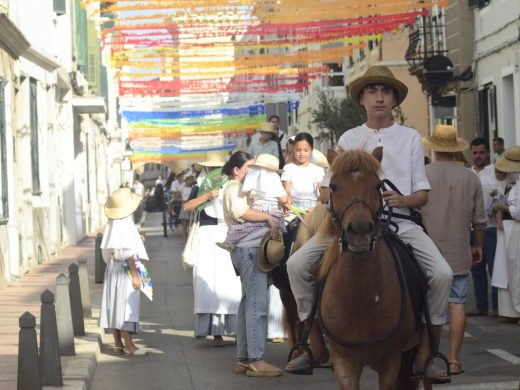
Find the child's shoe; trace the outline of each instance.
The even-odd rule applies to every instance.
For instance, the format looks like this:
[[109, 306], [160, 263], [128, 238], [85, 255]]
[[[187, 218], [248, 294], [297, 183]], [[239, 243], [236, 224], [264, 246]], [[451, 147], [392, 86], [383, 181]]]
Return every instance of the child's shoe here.
[[216, 245], [225, 250], [229, 252], [233, 252], [234, 248], [235, 250], [235, 245], [229, 243], [223, 242], [217, 242]]

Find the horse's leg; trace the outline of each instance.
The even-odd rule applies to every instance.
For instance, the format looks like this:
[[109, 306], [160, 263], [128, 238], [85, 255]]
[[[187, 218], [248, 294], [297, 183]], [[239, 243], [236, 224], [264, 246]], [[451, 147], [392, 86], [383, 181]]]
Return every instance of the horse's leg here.
[[416, 346], [411, 349], [402, 353], [401, 361], [401, 365], [398, 376], [396, 384], [396, 389], [403, 390], [418, 390], [419, 386], [419, 382], [413, 382], [408, 379], [413, 375], [413, 365], [418, 346]]
[[363, 367], [361, 364], [346, 360], [341, 354], [336, 352], [334, 346], [331, 346], [331, 350], [332, 360], [334, 363], [334, 370], [337, 381], [341, 390], [360, 390], [360, 378], [362, 373]]
[[386, 355], [383, 359], [372, 365], [372, 368], [378, 373], [379, 377], [379, 390], [404, 390], [401, 388], [397, 388], [396, 383], [401, 363], [401, 353], [392, 353], [394, 354]]
[[298, 318], [296, 302], [292, 293], [290, 290], [280, 289], [280, 296], [285, 310], [284, 317], [284, 324], [289, 338], [288, 343], [289, 349], [292, 349], [299, 341], [301, 333], [299, 330], [299, 318]]

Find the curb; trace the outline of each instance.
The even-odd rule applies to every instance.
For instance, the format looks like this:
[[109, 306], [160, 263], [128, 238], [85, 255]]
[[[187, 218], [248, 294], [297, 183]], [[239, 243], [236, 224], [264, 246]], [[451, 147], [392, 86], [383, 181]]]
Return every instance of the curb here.
[[[76, 356], [62, 357], [62, 370], [63, 386], [58, 389], [63, 390], [89, 390], [91, 386], [97, 365], [98, 358], [101, 352], [102, 340], [102, 336], [95, 320], [86, 320], [86, 336], [75, 337], [75, 344]], [[53, 390], [57, 389], [56, 387], [48, 386], [44, 386], [42, 390]]]
[[467, 384], [442, 386], [442, 390], [491, 390], [489, 389], [498, 390], [516, 390], [520, 389], [518, 381], [507, 381], [503, 382], [478, 383]]

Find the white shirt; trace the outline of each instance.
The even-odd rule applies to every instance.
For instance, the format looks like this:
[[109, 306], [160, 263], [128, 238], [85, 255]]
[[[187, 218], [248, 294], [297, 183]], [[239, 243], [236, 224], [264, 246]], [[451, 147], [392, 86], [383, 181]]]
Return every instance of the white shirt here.
[[290, 181], [291, 185], [291, 198], [295, 201], [316, 201], [319, 195], [318, 183], [322, 181], [324, 177], [324, 169], [315, 165], [310, 162], [307, 166], [303, 166], [292, 163], [285, 165], [281, 178], [282, 181]]
[[[377, 130], [369, 128], [364, 124], [345, 132], [340, 138], [337, 145], [337, 150], [345, 150], [362, 149], [370, 153], [378, 146], [383, 146], [383, 156], [381, 164], [381, 178], [390, 180], [404, 196], [410, 195], [422, 190], [429, 191], [431, 187], [427, 179], [425, 171], [423, 148], [420, 135], [416, 130], [395, 123], [389, 127]], [[399, 226], [399, 233], [401, 234], [417, 226], [412, 221], [395, 219]], [[409, 214], [408, 208], [394, 209], [394, 213]]]
[[520, 182], [517, 181], [516, 183], [511, 189], [508, 195], [508, 198], [509, 212], [512, 218], [516, 221], [520, 221]]
[[[490, 194], [493, 190], [497, 190], [498, 194], [496, 195], [504, 195], [507, 185], [514, 181], [514, 180], [510, 174], [507, 175], [504, 180], [498, 181], [493, 171], [493, 174], [480, 177], [483, 192], [484, 206], [486, 211], [490, 208], [493, 202], [494, 198]], [[491, 218], [487, 212], [487, 228], [493, 227], [497, 227], [496, 220], [493, 216]]]

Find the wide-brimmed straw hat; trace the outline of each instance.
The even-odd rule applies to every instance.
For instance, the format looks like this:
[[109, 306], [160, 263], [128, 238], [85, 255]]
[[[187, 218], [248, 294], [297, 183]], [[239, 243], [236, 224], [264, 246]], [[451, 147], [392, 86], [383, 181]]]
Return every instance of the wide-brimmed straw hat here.
[[256, 130], [258, 132], [270, 132], [276, 134], [278, 134], [278, 131], [274, 124], [269, 122], [264, 122], [266, 123], [262, 123]]
[[104, 207], [104, 211], [107, 218], [112, 219], [122, 219], [132, 214], [138, 207], [142, 200], [142, 197], [134, 193], [132, 193], [130, 189], [126, 187], [115, 190], [107, 201]]
[[320, 151], [316, 149], [313, 149], [312, 154], [313, 159], [313, 163], [318, 166], [325, 169], [329, 168], [329, 164], [325, 155]]
[[463, 139], [458, 137], [456, 128], [452, 126], [448, 125], [437, 125], [434, 130], [432, 136], [426, 137], [422, 137], [422, 142], [425, 147], [434, 151], [441, 152], [457, 152], [466, 150], [470, 145]]
[[495, 168], [503, 172], [520, 172], [520, 146], [514, 146], [507, 149], [506, 150], [503, 158], [499, 159], [495, 164]]
[[265, 153], [259, 155], [256, 159], [255, 163], [250, 166], [264, 168], [281, 174], [281, 170], [279, 168], [279, 160], [273, 155]]
[[201, 162], [198, 162], [197, 165], [207, 167], [220, 167], [224, 166], [225, 163], [223, 154], [219, 152], [215, 152], [211, 151], [212, 152], [207, 152], [206, 156], [206, 160]]
[[406, 98], [408, 91], [407, 86], [402, 82], [396, 78], [389, 68], [385, 66], [375, 65], [368, 68], [364, 75], [351, 82], [348, 86], [352, 99], [360, 105], [360, 95], [364, 88], [373, 84], [383, 84], [392, 87], [396, 92], [396, 107]]
[[285, 252], [285, 249], [283, 241], [274, 239], [271, 236], [271, 232], [269, 231], [263, 236], [261, 241], [259, 247], [257, 258], [257, 262], [259, 269], [263, 272], [268, 272], [280, 265], [283, 260]]

